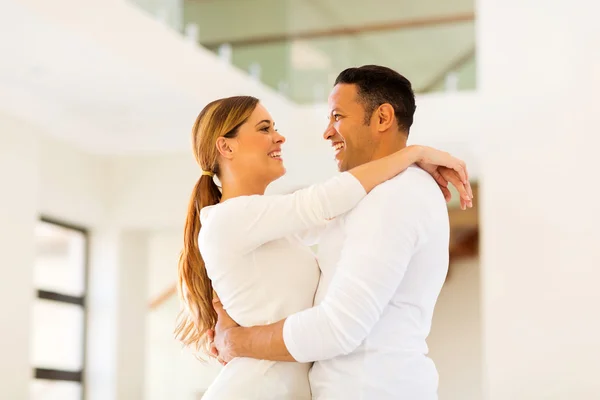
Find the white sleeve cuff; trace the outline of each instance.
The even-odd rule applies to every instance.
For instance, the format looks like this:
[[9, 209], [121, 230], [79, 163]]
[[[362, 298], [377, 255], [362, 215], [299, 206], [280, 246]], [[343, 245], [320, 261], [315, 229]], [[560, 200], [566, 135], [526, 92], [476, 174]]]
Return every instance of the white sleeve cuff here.
[[285, 345], [288, 351], [293, 358], [298, 362], [305, 363], [313, 360], [309, 360], [302, 356], [300, 348], [300, 344], [294, 339], [294, 331], [297, 335], [300, 330], [298, 324], [300, 322], [296, 314], [290, 316], [285, 320], [283, 330], [283, 337]]

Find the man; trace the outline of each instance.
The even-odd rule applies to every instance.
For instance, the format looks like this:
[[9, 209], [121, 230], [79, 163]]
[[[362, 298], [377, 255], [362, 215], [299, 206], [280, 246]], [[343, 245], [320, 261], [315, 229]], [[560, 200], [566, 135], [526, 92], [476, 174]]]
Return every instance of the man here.
[[[247, 328], [237, 326], [223, 310], [219, 302], [215, 305], [219, 316], [214, 343], [221, 358], [227, 361], [234, 357], [247, 357], [279, 361], [315, 362], [309, 375], [314, 399], [361, 399], [374, 400], [395, 399], [428, 400], [437, 398], [438, 375], [434, 364], [427, 356], [426, 339], [430, 330], [434, 307], [447, 273], [449, 236], [448, 214], [443, 194], [430, 174], [416, 167], [410, 167], [407, 171], [373, 189], [354, 210], [330, 222], [320, 240], [319, 261], [322, 273], [313, 308], [298, 313], [271, 325]], [[338, 77], [329, 98], [330, 122], [324, 137], [337, 149], [336, 158], [340, 172], [369, 161], [381, 158], [405, 147], [416, 106], [410, 82], [395, 71], [381, 66], [365, 66], [344, 70]]]

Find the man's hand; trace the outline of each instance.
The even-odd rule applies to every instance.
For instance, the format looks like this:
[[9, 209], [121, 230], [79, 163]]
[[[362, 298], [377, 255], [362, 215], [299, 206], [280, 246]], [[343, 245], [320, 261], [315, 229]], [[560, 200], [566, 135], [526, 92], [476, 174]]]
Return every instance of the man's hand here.
[[218, 317], [214, 331], [210, 330], [206, 333], [211, 341], [211, 354], [214, 355], [221, 364], [225, 365], [235, 357], [232, 344], [229, 340], [230, 329], [239, 327], [239, 325], [228, 315], [218, 297], [214, 293], [213, 298], [213, 305]]

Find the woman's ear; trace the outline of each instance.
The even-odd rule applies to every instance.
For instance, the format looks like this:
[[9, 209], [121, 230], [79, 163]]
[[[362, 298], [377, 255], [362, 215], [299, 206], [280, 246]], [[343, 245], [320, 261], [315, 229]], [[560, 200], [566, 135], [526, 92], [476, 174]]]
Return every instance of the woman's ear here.
[[228, 138], [223, 137], [219, 137], [216, 142], [216, 147], [218, 151], [221, 156], [227, 159], [232, 159], [233, 157], [233, 151], [232, 144]]

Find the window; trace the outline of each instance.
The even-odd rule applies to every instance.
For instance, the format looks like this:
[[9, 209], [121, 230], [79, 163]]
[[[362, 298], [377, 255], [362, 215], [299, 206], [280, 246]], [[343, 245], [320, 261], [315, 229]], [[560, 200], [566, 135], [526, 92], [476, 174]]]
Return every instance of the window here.
[[48, 219], [42, 218], [36, 227], [36, 253], [34, 271], [34, 287], [36, 295], [33, 306], [32, 319], [31, 362], [34, 369], [34, 379], [30, 387], [32, 400], [80, 400], [84, 398], [83, 377], [85, 361], [85, 340], [86, 310], [85, 305], [88, 237], [86, 230]]

